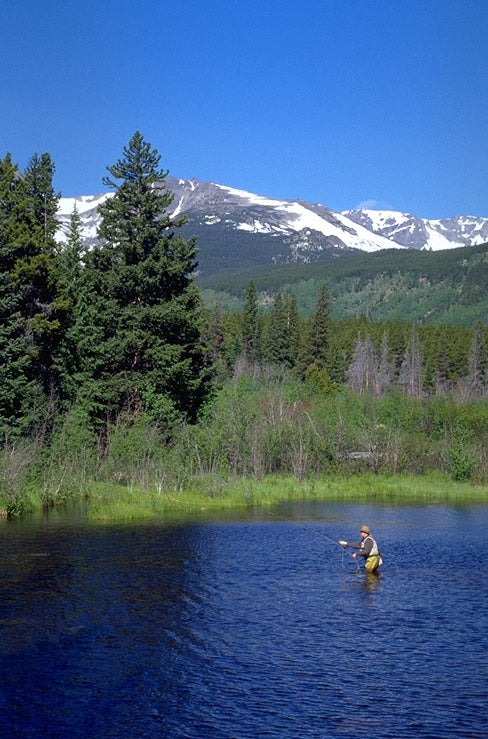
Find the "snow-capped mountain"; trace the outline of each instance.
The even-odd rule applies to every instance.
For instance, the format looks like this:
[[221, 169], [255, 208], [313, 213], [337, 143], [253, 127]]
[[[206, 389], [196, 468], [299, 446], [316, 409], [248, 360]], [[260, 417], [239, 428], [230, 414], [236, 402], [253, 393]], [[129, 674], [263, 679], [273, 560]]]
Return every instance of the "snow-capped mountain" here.
[[[432, 221], [405, 214], [388, 211], [356, 210], [339, 213], [319, 204], [311, 204], [301, 200], [286, 200], [270, 198], [227, 186], [195, 180], [184, 180], [167, 177], [164, 185], [173, 192], [172, 216], [186, 214], [188, 222], [182, 229], [182, 236], [196, 235], [198, 240], [200, 270], [206, 272], [224, 268], [264, 263], [310, 262], [355, 250], [371, 252], [390, 248], [441, 249], [488, 242], [488, 219], [466, 217]], [[75, 203], [83, 225], [83, 235], [89, 244], [95, 240], [99, 218], [96, 206], [112, 195], [106, 194], [61, 199], [59, 210], [60, 232], [61, 240]]]
[[207, 182], [201, 183], [194, 180], [179, 180], [168, 183], [175, 195], [176, 210], [173, 214], [186, 213], [191, 219], [197, 217], [202, 225], [212, 226], [220, 223], [230, 229], [244, 232], [248, 234], [271, 234], [280, 238], [299, 235], [295, 242], [294, 256], [301, 261], [306, 260], [306, 253], [310, 248], [312, 240], [309, 238], [316, 233], [315, 248], [320, 252], [319, 241], [323, 247], [330, 246], [368, 251], [391, 248], [391, 243], [383, 236], [372, 233], [361, 225], [353, 222], [345, 216], [320, 205], [313, 205], [300, 200], [280, 200], [258, 195], [239, 189]]
[[[373, 251], [393, 247], [389, 240], [351, 221], [345, 216], [320, 205], [312, 205], [300, 200], [278, 200], [258, 195], [234, 188], [207, 182], [199, 182], [195, 180], [178, 180], [167, 176], [166, 184], [174, 196], [172, 217], [185, 213], [193, 223], [198, 223], [200, 228], [211, 228], [219, 224], [226, 230], [243, 232], [247, 234], [263, 234], [274, 235], [281, 239], [285, 237], [294, 237], [293, 256], [299, 260], [307, 260], [307, 251], [319, 251], [326, 246]], [[95, 196], [83, 196], [79, 198], [63, 198], [60, 203], [59, 218], [61, 225], [66, 224], [75, 204], [82, 219], [85, 238], [95, 239], [98, 222], [97, 206], [111, 194]]]
[[412, 249], [426, 249], [437, 250], [482, 244], [488, 242], [488, 219], [466, 216], [437, 220], [428, 220], [409, 214], [383, 210], [353, 210], [342, 212], [346, 217], [374, 233], [384, 236], [396, 243]]

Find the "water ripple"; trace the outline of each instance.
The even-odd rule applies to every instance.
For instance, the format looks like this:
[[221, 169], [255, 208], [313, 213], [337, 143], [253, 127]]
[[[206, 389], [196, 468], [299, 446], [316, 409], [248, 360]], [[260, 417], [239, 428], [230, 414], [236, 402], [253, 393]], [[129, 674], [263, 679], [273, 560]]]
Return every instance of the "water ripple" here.
[[[2, 634], [0, 667], [2, 724], [6, 737], [152, 739], [156, 737], [230, 739], [373, 736], [386, 739], [408, 737], [435, 738], [485, 737], [488, 723], [488, 575], [479, 558], [486, 545], [488, 506], [463, 511], [441, 508], [388, 508], [384, 507], [305, 505], [286, 508], [291, 520], [267, 522], [259, 520], [198, 524], [92, 527], [78, 523], [1, 526], [0, 623]], [[316, 532], [320, 530], [334, 541], [355, 531], [364, 519], [373, 523], [386, 560], [381, 577], [358, 576], [351, 561]], [[314, 524], [304, 525], [308, 513]], [[298, 510], [300, 526], [293, 520]]]

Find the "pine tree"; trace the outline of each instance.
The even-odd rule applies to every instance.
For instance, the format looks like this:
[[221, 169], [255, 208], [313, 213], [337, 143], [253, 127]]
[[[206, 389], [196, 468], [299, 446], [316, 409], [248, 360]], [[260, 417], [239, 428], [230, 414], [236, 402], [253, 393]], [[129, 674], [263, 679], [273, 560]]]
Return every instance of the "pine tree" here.
[[100, 244], [89, 253], [87, 261], [96, 345], [84, 346], [84, 371], [90, 376], [89, 385], [83, 389], [98, 414], [114, 418], [123, 410], [144, 411], [163, 424], [181, 414], [193, 421], [206, 391], [207, 372], [204, 365], [204, 353], [200, 340], [201, 305], [199, 292], [191, 278], [196, 265], [195, 239], [184, 240], [174, 229], [185, 223], [185, 218], [174, 220], [166, 212], [174, 198], [164, 183], [167, 172], [159, 169], [160, 155], [137, 131], [124, 149], [123, 157], [107, 169], [111, 176], [103, 181], [116, 192], [98, 208], [102, 219], [99, 230]]
[[212, 364], [222, 363], [224, 347], [223, 316], [221, 303], [217, 301], [212, 317], [209, 333], [210, 357]]
[[30, 385], [26, 375], [26, 370], [29, 364], [28, 345], [20, 312], [20, 296], [14, 286], [11, 273], [17, 259], [22, 253], [17, 242], [17, 238], [23, 230], [20, 215], [27, 224], [29, 219], [26, 207], [22, 208], [22, 198], [19, 192], [20, 177], [17, 166], [12, 162], [11, 155], [7, 154], [0, 162], [0, 352], [2, 359], [0, 366], [0, 430], [3, 438], [9, 431], [15, 430], [18, 418], [26, 415], [24, 403], [29, 394]]
[[13, 163], [11, 156], [9, 152], [0, 162], [0, 244], [4, 247], [8, 245], [9, 249], [3, 253], [1, 265], [3, 270], [8, 271], [12, 269], [16, 261], [27, 253], [32, 242], [32, 235], [34, 224], [33, 216], [28, 207], [27, 200], [27, 195], [25, 183], [17, 165]]
[[3, 359], [0, 377], [0, 414], [11, 431], [24, 431], [45, 420], [45, 409], [50, 398], [57, 396], [59, 375], [57, 363], [59, 359], [57, 351], [62, 333], [65, 305], [60, 294], [54, 258], [54, 236], [56, 225], [50, 215], [57, 206], [57, 199], [52, 190], [53, 167], [49, 155], [32, 158], [25, 173], [21, 174], [8, 154], [0, 163], [0, 320], [1, 326], [0, 349]]
[[246, 289], [245, 302], [242, 318], [242, 338], [244, 353], [249, 361], [254, 361], [260, 358], [261, 341], [257, 294], [254, 282], [251, 280], [248, 284]]
[[57, 261], [62, 292], [67, 300], [67, 326], [62, 340], [61, 349], [62, 359], [61, 370], [64, 395], [72, 402], [75, 398], [78, 388], [82, 379], [80, 375], [83, 362], [80, 356], [86, 352], [86, 346], [91, 344], [95, 338], [91, 308], [90, 287], [87, 280], [86, 259], [86, 248], [84, 243], [82, 221], [75, 202], [66, 231], [66, 242], [58, 246]]
[[298, 366], [300, 374], [304, 377], [307, 369], [311, 364], [315, 364], [319, 370], [327, 368], [327, 359], [329, 347], [330, 331], [330, 294], [328, 288], [322, 284], [319, 293], [316, 310], [311, 317], [308, 330], [305, 334], [299, 351]]
[[294, 367], [297, 361], [300, 337], [300, 319], [297, 300], [295, 294], [289, 293], [285, 295], [284, 302], [285, 319], [286, 323], [285, 336], [286, 345], [285, 346], [285, 364], [290, 367]]
[[286, 363], [288, 352], [287, 346], [288, 342], [287, 331], [287, 319], [282, 295], [279, 291], [275, 296], [273, 304], [269, 316], [267, 334], [265, 344], [265, 350], [264, 355], [266, 360], [272, 363], [281, 364]]
[[58, 248], [58, 262], [61, 280], [69, 292], [71, 300], [74, 304], [78, 295], [83, 268], [83, 260], [85, 252], [83, 236], [83, 231], [82, 222], [75, 201], [68, 226], [66, 230], [66, 242]]
[[52, 183], [55, 168], [48, 153], [40, 156], [34, 155], [30, 160], [22, 178], [27, 209], [31, 216], [30, 232], [24, 257], [18, 260], [12, 272], [15, 281], [22, 294], [22, 312], [27, 322], [27, 331], [31, 334], [35, 359], [32, 369], [35, 377], [40, 383], [46, 396], [57, 396], [59, 389], [59, 347], [65, 326], [67, 303], [61, 291], [56, 261], [56, 248], [55, 235], [57, 228], [56, 213], [60, 195], [55, 194]]
[[53, 184], [54, 166], [49, 153], [44, 153], [39, 157], [36, 153], [31, 157], [24, 173], [24, 179], [29, 210], [33, 216], [34, 228], [33, 234], [38, 245], [51, 249], [54, 245], [54, 239], [58, 226], [56, 215], [60, 196], [54, 192]]

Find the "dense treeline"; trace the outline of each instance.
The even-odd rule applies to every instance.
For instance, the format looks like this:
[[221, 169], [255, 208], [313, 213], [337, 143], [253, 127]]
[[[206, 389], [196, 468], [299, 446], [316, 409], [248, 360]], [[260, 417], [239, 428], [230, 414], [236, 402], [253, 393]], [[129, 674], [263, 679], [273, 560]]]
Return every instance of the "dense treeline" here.
[[34, 155], [22, 173], [8, 154], [0, 163], [0, 428], [3, 444], [0, 472], [0, 493], [10, 514], [24, 510], [34, 489], [46, 505], [86, 492], [95, 483], [123, 484], [160, 491], [186, 484], [192, 476], [290, 473], [301, 479], [333, 469], [352, 470], [360, 463], [376, 470], [421, 472], [436, 467], [458, 478], [484, 479], [488, 473], [485, 451], [488, 432], [488, 330], [481, 321], [470, 327], [417, 325], [404, 320], [374, 321], [365, 317], [331, 318], [330, 290], [322, 283], [313, 310], [304, 315], [293, 292], [277, 290], [265, 309], [252, 279], [246, 284], [244, 309], [238, 313], [205, 307], [193, 278], [197, 264], [196, 243], [178, 233], [185, 220], [167, 215], [173, 198], [165, 186], [166, 171], [159, 169], [160, 155], [137, 131], [104, 181], [114, 192], [100, 207], [101, 223], [96, 247], [85, 249], [80, 217], [74, 209], [64, 244], [56, 242], [58, 197], [53, 188], [54, 166], [48, 154]]
[[308, 315], [313, 312], [321, 285], [327, 283], [332, 297], [331, 315], [335, 318], [353, 317], [362, 313], [375, 320], [402, 318], [416, 323], [461, 325], [472, 326], [477, 320], [488, 321], [488, 298], [485, 287], [488, 279], [488, 244], [437, 252], [393, 249], [370, 254], [359, 253], [328, 256], [316, 262], [305, 264], [279, 264], [223, 271], [216, 274], [197, 277], [207, 302], [213, 303], [217, 297], [224, 306], [234, 310], [242, 310], [246, 285], [252, 280], [259, 295], [267, 300], [278, 292], [293, 292], [296, 296], [301, 314]]
[[330, 296], [327, 286], [321, 286], [315, 311], [307, 319], [300, 315], [294, 294], [278, 292], [269, 310], [260, 309], [256, 288], [252, 280], [246, 289], [246, 303], [242, 313], [224, 316], [220, 307], [216, 307], [209, 333], [214, 345], [214, 362], [231, 369], [236, 361], [279, 365], [291, 370], [302, 380], [312, 372], [328, 388], [345, 384], [359, 393], [370, 392], [376, 397], [394, 389], [417, 398], [454, 392], [459, 400], [486, 397], [488, 390], [488, 328], [479, 321], [472, 327], [449, 325], [417, 325], [401, 319], [390, 321], [372, 321], [364, 316], [333, 320], [330, 315]]

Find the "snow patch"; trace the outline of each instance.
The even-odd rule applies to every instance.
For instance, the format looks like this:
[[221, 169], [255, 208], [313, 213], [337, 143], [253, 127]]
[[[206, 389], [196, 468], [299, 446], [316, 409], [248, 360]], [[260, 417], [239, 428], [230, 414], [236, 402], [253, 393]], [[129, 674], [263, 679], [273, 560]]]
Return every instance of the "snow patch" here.
[[236, 225], [236, 229], [256, 233], [271, 233], [278, 230], [270, 224], [266, 224], [262, 223], [258, 220], [254, 220], [252, 224], [246, 223], [241, 223]]
[[454, 242], [445, 237], [443, 234], [427, 226], [427, 232], [428, 236], [426, 244], [421, 248], [436, 251], [460, 247], [465, 244], [458, 242]]
[[182, 205], [183, 203], [184, 197], [183, 195], [180, 199], [178, 204], [176, 208], [171, 215], [172, 219], [173, 218], [180, 214]]
[[228, 193], [246, 200], [248, 204], [263, 205], [278, 206], [282, 205], [285, 201], [277, 200], [258, 195], [242, 190], [227, 186], [219, 185], [214, 183], [215, 186], [220, 189], [228, 192]]
[[85, 214], [94, 209], [109, 198], [113, 196], [113, 193], [106, 193], [101, 195], [89, 196], [82, 196], [61, 198], [59, 202], [57, 214], [60, 216], [71, 216], [75, 205], [79, 214]]

